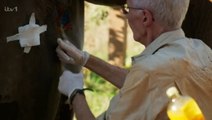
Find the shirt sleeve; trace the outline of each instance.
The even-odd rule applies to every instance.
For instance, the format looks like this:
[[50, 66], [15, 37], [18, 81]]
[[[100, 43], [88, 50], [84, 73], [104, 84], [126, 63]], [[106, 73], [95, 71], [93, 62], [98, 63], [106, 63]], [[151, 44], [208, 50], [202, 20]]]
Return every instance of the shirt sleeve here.
[[163, 120], [167, 120], [166, 109], [168, 101], [168, 97], [166, 95], [166, 89], [174, 85], [172, 78], [171, 72], [165, 69], [163, 65], [159, 65], [162, 63], [154, 63], [154, 61], [145, 61], [147, 62], [155, 64], [156, 65], [143, 65], [145, 64], [134, 65], [126, 79], [125, 83], [118, 96], [119, 96], [117, 102], [115, 109], [113, 110], [109, 116], [110, 120]]

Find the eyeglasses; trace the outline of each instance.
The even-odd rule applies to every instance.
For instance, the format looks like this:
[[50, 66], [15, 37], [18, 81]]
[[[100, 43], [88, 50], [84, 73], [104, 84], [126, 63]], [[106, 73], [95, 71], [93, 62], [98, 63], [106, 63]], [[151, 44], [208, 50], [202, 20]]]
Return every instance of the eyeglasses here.
[[125, 5], [124, 6], [123, 4], [122, 9], [123, 14], [128, 14], [130, 9], [139, 10], [145, 10], [141, 8], [129, 7]]

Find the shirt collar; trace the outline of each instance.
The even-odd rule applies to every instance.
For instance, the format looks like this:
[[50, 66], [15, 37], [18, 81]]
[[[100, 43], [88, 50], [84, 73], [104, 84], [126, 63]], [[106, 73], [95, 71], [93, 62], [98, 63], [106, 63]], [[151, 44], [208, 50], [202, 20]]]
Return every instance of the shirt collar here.
[[141, 59], [142, 57], [153, 54], [156, 50], [157, 50], [162, 46], [168, 43], [181, 39], [185, 38], [185, 35], [182, 29], [177, 29], [177, 30], [166, 32], [162, 34], [157, 38], [149, 45], [148, 45], [142, 53], [136, 56], [132, 57], [132, 61], [135, 62]]

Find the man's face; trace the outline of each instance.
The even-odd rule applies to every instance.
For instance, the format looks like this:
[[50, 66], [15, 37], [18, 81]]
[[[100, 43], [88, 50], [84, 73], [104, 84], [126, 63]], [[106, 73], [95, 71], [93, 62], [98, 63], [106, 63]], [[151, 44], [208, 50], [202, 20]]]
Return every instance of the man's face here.
[[133, 36], [134, 40], [139, 42], [142, 43], [143, 36], [145, 32], [144, 29], [145, 31], [145, 29], [142, 23], [143, 17], [144, 17], [142, 12], [143, 12], [142, 8], [138, 7], [138, 4], [136, 7], [136, 1], [134, 0], [127, 0], [127, 4], [129, 9], [129, 11], [126, 15], [126, 16], [128, 20], [129, 25], [133, 33]]

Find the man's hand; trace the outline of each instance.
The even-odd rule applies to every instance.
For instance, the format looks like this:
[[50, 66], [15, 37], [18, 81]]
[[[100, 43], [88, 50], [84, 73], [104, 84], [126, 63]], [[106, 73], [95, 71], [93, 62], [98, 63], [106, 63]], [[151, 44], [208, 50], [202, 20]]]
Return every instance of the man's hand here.
[[89, 54], [87, 52], [79, 50], [79, 49], [75, 47], [72, 43], [67, 40], [63, 41], [62, 39], [58, 38], [58, 46], [56, 50], [57, 53], [59, 58], [62, 62], [66, 64], [70, 64], [84, 66], [86, 63], [89, 57]]
[[83, 74], [81, 73], [73, 73], [67, 70], [66, 71], [65, 70], [61, 76], [60, 75], [59, 81], [58, 90], [63, 94], [69, 97], [70, 97], [74, 90], [77, 89], [83, 89]]

